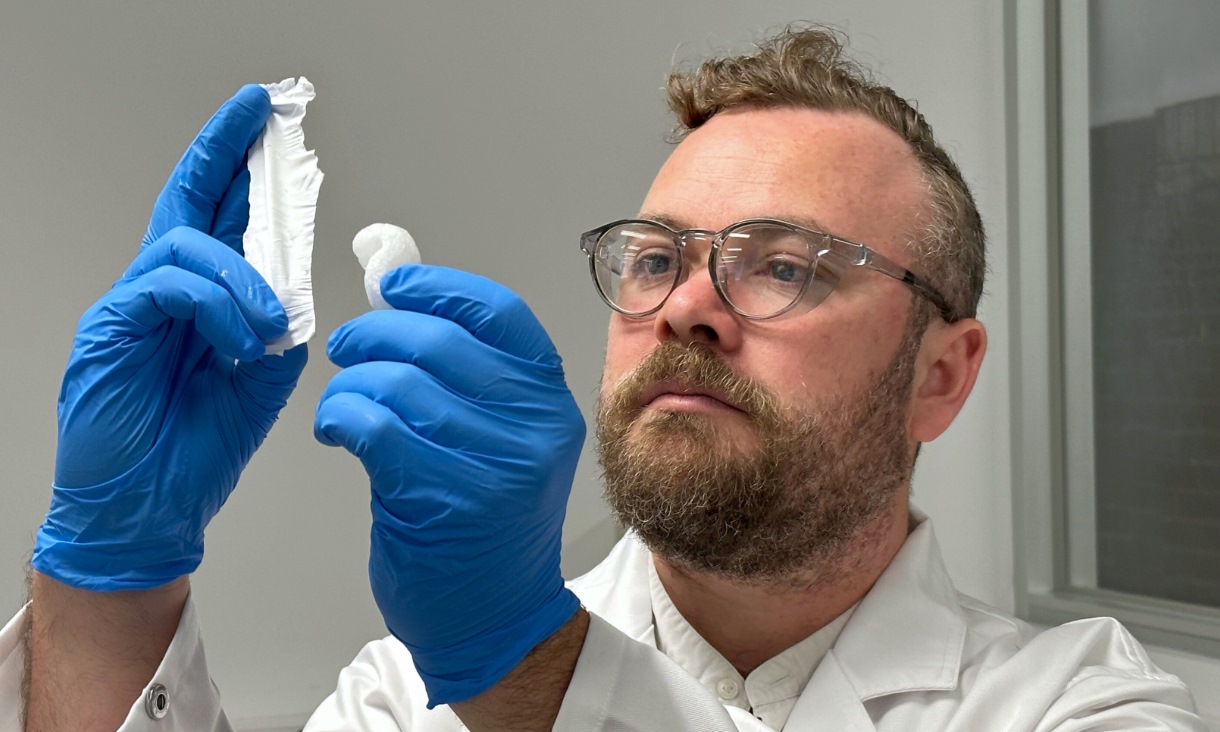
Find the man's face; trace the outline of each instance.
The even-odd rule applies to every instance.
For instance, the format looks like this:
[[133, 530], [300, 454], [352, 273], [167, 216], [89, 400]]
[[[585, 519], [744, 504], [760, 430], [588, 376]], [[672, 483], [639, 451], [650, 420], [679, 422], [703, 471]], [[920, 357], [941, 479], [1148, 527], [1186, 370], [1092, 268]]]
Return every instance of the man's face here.
[[[920, 335], [907, 327], [912, 293], [899, 282], [875, 273], [849, 270], [829, 297], [810, 312], [753, 322], [733, 314], [717, 296], [706, 267], [708, 242], [692, 241], [686, 253], [688, 275], [655, 316], [638, 320], [615, 314], [611, 318], [598, 419], [600, 449], [610, 504], [661, 556], [701, 569], [741, 578], [777, 579], [832, 554], [890, 503], [897, 489], [908, 484], [914, 444], [908, 435], [908, 410]], [[913, 262], [904, 247], [914, 230], [926, 196], [917, 163], [904, 142], [882, 125], [859, 115], [776, 108], [720, 113], [680, 144], [660, 171], [642, 206], [640, 218], [660, 218], [686, 227], [718, 230], [740, 219], [766, 217], [787, 220], [866, 244], [907, 267]]]

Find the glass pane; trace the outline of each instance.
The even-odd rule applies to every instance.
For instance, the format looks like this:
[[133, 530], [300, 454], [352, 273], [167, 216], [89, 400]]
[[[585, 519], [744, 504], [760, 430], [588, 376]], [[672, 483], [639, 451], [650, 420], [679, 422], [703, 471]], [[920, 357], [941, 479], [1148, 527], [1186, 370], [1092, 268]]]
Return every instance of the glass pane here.
[[1097, 586], [1108, 589], [1220, 608], [1220, 41], [1220, 3], [1210, 0], [1092, 0], [1089, 4], [1089, 152], [1092, 307], [1092, 359]]

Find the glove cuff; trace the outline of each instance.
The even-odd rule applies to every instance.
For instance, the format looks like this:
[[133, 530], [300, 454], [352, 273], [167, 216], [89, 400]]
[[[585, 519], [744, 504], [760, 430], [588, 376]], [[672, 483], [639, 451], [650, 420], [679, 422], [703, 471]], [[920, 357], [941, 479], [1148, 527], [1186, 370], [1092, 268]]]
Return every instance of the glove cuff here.
[[514, 668], [539, 644], [551, 636], [570, 620], [580, 607], [579, 599], [568, 589], [561, 584], [557, 593], [535, 611], [518, 621], [445, 648], [424, 648], [406, 644], [427, 691], [429, 709], [442, 704], [452, 704], [470, 699], [495, 685]]
[[148, 589], [166, 584], [197, 569], [203, 556], [203, 538], [180, 524], [175, 528], [169, 518], [159, 517], [157, 535], [147, 536], [148, 512], [139, 496], [117, 492], [110, 481], [97, 486], [54, 490], [51, 509], [37, 532], [31, 563], [34, 569], [67, 585], [91, 591], [112, 591]]
[[[167, 584], [182, 576], [193, 573], [201, 563], [202, 553], [189, 553], [185, 545], [176, 546], [177, 551], [166, 551], [164, 544], [151, 542], [124, 543], [106, 542], [78, 543], [53, 539], [44, 529], [39, 529], [31, 562], [34, 569], [63, 583], [79, 589], [102, 592], [151, 589]], [[132, 556], [147, 556], [155, 554], [167, 557], [151, 563], [141, 563], [138, 568], [131, 568]]]

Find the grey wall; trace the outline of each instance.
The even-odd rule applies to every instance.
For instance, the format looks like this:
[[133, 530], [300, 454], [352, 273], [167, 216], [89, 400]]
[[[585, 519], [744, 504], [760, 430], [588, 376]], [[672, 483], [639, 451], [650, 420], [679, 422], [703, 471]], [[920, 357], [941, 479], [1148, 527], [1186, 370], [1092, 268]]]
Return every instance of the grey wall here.
[[[412, 230], [427, 261], [475, 270], [510, 285], [530, 301], [566, 359], [570, 386], [589, 413], [602, 359], [606, 312], [591, 290], [576, 242], [578, 232], [634, 211], [667, 149], [661, 83], [672, 61], [739, 44], [787, 20], [805, 18], [838, 24], [851, 32], [857, 55], [903, 93], [916, 99], [967, 173], [992, 232], [993, 278], [982, 310], [993, 340], [976, 394], [951, 432], [924, 452], [917, 477], [917, 501], [936, 518], [948, 564], [964, 590], [1001, 606], [1013, 603], [1008, 421], [1006, 241], [1001, 0], [754, 2], [663, 1], [171, 3], [147, 0], [120, 3], [6, 3], [0, 14], [0, 220], [5, 264], [0, 269], [0, 389], [4, 511], [0, 512], [0, 616], [16, 610], [22, 601], [22, 563], [47, 504], [54, 451], [56, 393], [77, 317], [119, 275], [136, 250], [152, 201], [177, 157], [212, 110], [242, 83], [306, 74], [320, 91], [306, 121], [307, 142], [317, 150], [326, 176], [318, 208], [314, 282], [320, 336], [298, 392], [208, 534], [206, 561], [193, 580], [214, 675], [234, 720], [299, 719], [333, 688], [336, 673], [365, 641], [385, 633], [366, 584], [367, 483], [355, 459], [314, 444], [309, 430], [316, 397], [335, 370], [322, 355], [322, 337], [366, 308], [350, 238], [365, 223], [390, 220]], [[586, 568], [610, 541], [591, 458], [580, 469], [568, 522], [568, 572]]]

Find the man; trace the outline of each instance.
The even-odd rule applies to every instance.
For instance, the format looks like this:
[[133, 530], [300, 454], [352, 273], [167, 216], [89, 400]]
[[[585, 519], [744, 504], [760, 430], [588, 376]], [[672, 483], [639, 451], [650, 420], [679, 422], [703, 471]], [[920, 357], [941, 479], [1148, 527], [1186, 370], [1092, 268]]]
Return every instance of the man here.
[[[889, 90], [866, 81], [829, 33], [793, 29], [766, 42], [751, 56], [713, 61], [669, 81], [684, 138], [658, 174], [637, 216], [592, 230], [581, 239], [599, 293], [613, 309], [597, 427], [608, 501], [632, 531], [597, 570], [565, 587], [558, 572], [559, 532], [584, 429], [549, 339], [520, 299], [488, 280], [437, 267], [413, 266], [386, 275], [381, 290], [394, 309], [361, 316], [332, 334], [327, 353], [342, 368], [322, 396], [314, 425], [317, 437], [357, 454], [371, 477], [373, 518], [370, 581], [392, 637], [365, 647], [306, 729], [484, 729], [898, 730], [1203, 729], [1182, 683], [1154, 668], [1136, 642], [1112, 620], [1082, 621], [1041, 633], [952, 590], [929, 524], [907, 501], [917, 447], [947, 429], [974, 385], [987, 340], [975, 314], [983, 279], [983, 230], [968, 189], [920, 116]], [[61, 399], [61, 434], [52, 507], [37, 540], [32, 604], [0, 636], [0, 686], [14, 700], [19, 633], [28, 628], [28, 720], [31, 729], [227, 729], [206, 670], [185, 577], [200, 562], [203, 532], [287, 398], [304, 363], [304, 349], [266, 358], [260, 346], [285, 330], [283, 311], [231, 247], [243, 228], [241, 156], [266, 117], [265, 100], [247, 88], [209, 123], [159, 199], [144, 249], [128, 273], [82, 320]]]

